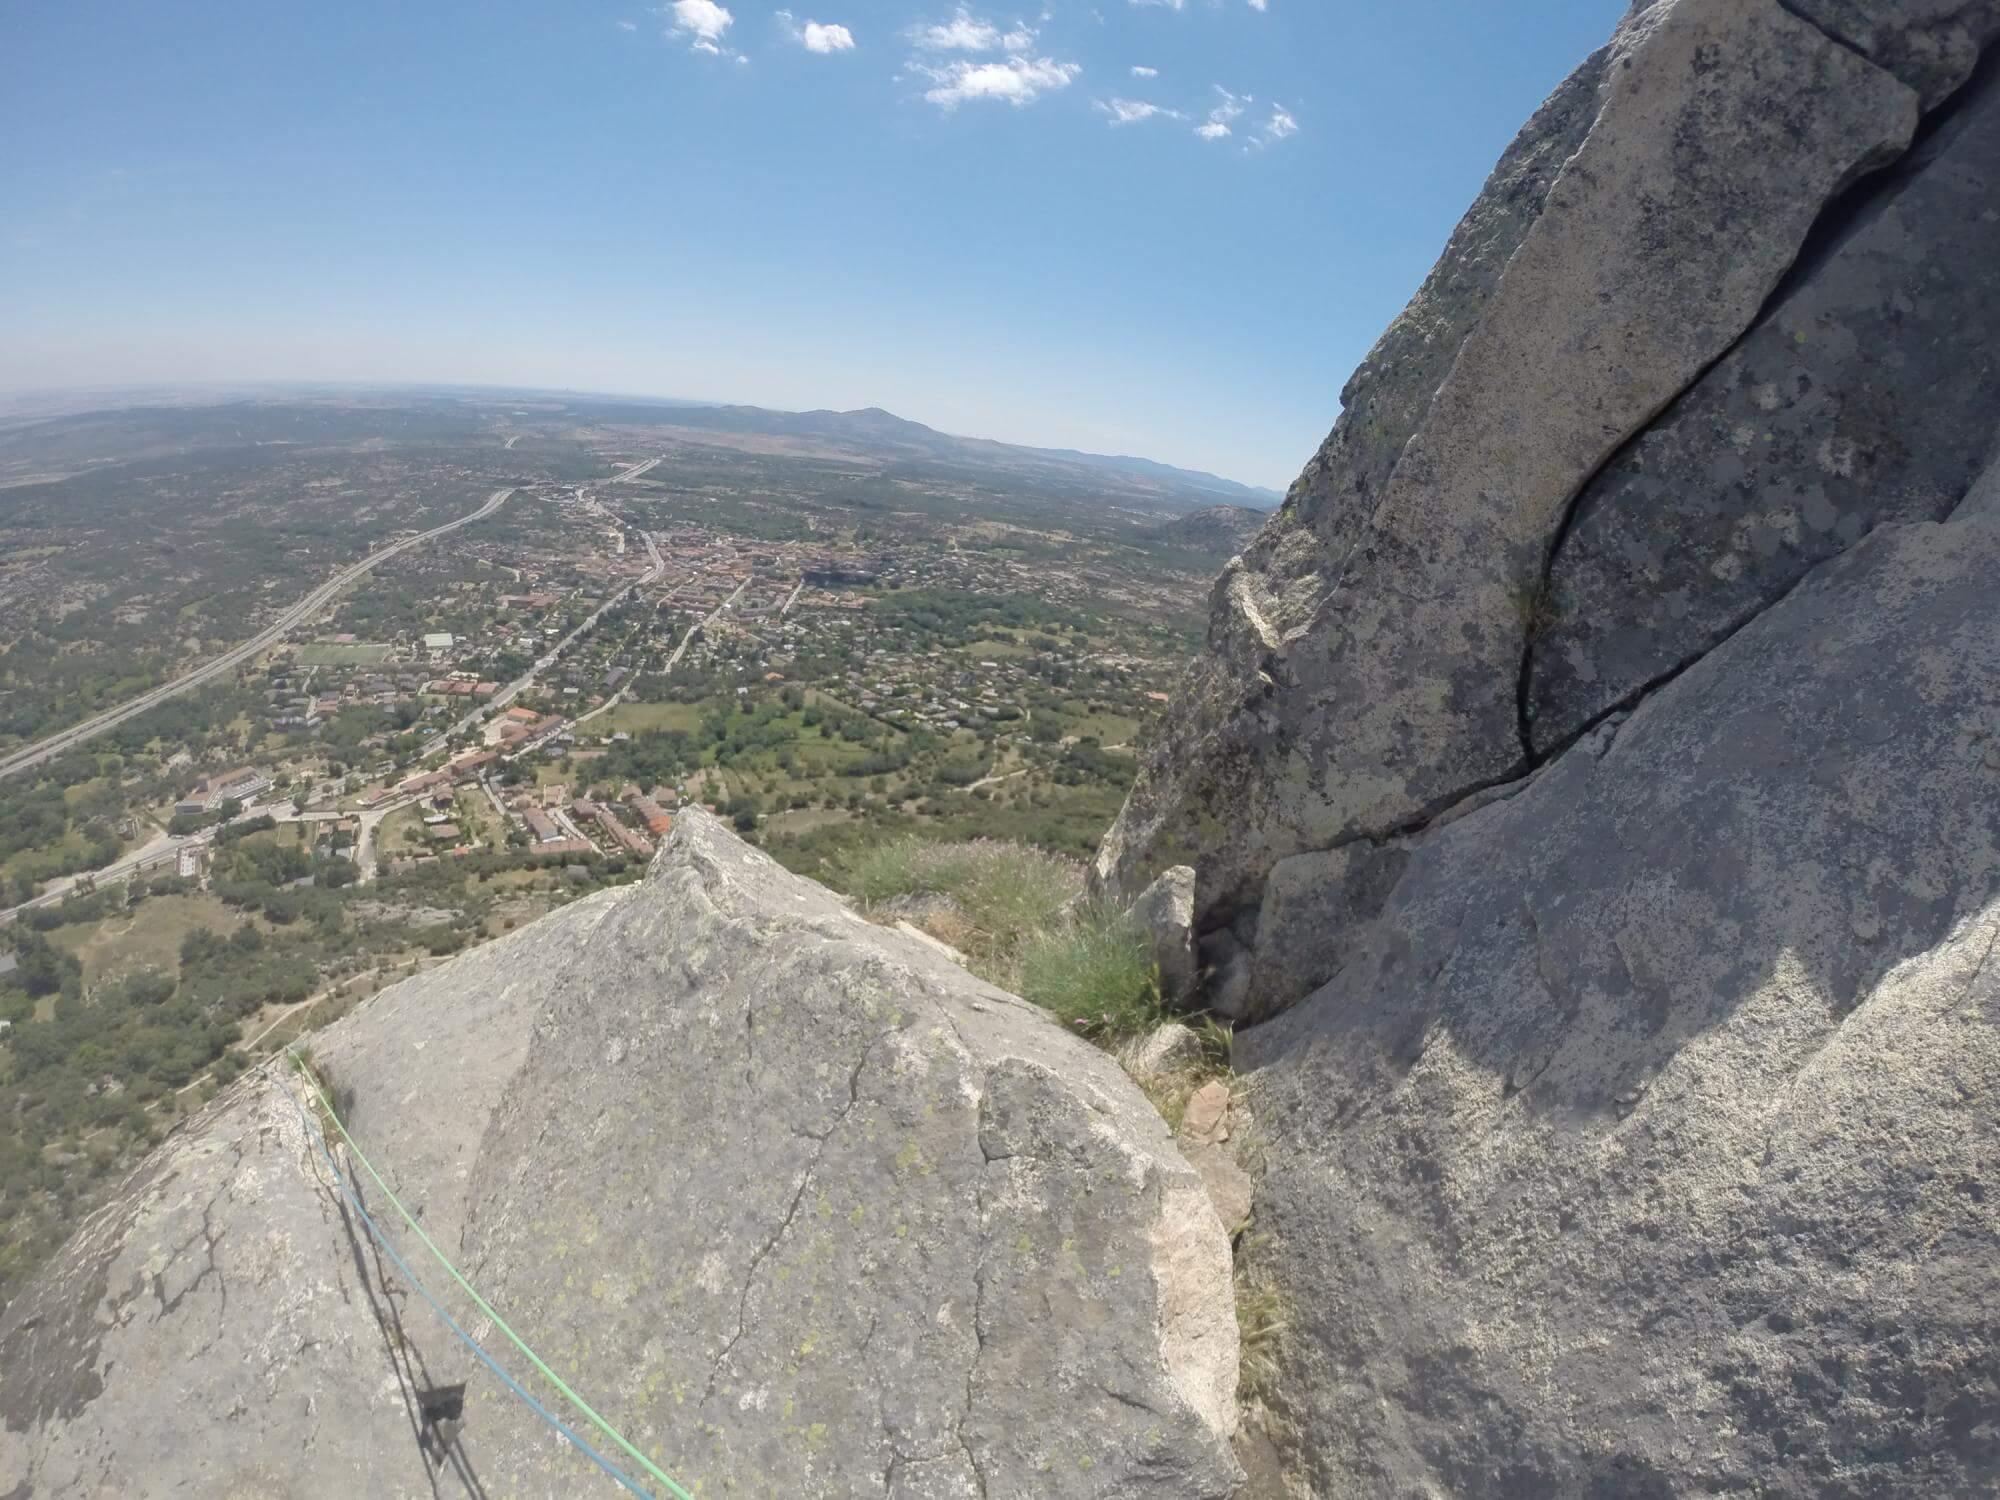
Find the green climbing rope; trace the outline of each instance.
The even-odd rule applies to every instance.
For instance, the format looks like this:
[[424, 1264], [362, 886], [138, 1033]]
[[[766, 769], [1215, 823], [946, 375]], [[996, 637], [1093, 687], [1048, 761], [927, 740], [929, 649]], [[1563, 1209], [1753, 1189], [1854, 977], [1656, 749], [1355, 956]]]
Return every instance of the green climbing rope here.
[[288, 1054], [349, 1149], [416, 1237], [479, 1309], [533, 1366], [577, 1411], [663, 1485], [678, 1500], [694, 1500], [693, 1496], [663, 1471], [570, 1388], [499, 1315], [432, 1240], [384, 1180], [349, 1133], [314, 1072], [294, 1048], [287, 1047]]

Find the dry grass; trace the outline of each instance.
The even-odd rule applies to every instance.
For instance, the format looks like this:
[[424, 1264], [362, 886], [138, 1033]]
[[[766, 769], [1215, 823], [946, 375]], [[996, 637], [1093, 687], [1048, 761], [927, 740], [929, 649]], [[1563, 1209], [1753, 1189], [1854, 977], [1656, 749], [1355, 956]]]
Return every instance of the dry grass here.
[[1268, 1241], [1256, 1232], [1253, 1220], [1238, 1236], [1234, 1266], [1234, 1286], [1241, 1355], [1238, 1396], [1243, 1404], [1272, 1405], [1282, 1377], [1282, 1353], [1291, 1318], [1290, 1307], [1267, 1263]]
[[1524, 633], [1530, 639], [1538, 638], [1557, 623], [1559, 614], [1548, 580], [1545, 578], [1532, 585], [1524, 586], [1514, 592], [1512, 602]]
[[326, 1064], [315, 1058], [309, 1047], [293, 1046], [285, 1056], [301, 1076], [308, 1107], [312, 1110], [324, 1134], [331, 1143], [339, 1134], [334, 1110], [343, 1116], [351, 1110], [353, 1102], [352, 1090], [340, 1090]]
[[87, 984], [95, 985], [146, 969], [178, 972], [180, 943], [192, 929], [205, 926], [227, 936], [246, 920], [211, 894], [151, 896], [129, 910], [106, 917], [97, 922], [61, 928], [51, 936], [54, 943], [79, 957]]

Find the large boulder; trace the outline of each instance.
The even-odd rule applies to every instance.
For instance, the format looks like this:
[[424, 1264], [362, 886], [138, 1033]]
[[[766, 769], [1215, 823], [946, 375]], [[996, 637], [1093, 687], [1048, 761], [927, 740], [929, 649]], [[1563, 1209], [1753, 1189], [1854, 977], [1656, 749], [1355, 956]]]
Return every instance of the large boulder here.
[[[529, 1344], [651, 1459], [698, 1495], [1221, 1498], [1232, 1490], [1237, 1351], [1228, 1242], [1203, 1185], [1150, 1106], [1112, 1060], [909, 936], [872, 926], [692, 810], [640, 884], [595, 896], [381, 995], [314, 1041], [356, 1140], [430, 1235]], [[0, 1493], [18, 1500], [110, 1495], [400, 1496], [428, 1493], [441, 1461], [493, 1494], [581, 1493], [594, 1470], [457, 1344], [336, 1193], [297, 1082], [267, 1068], [179, 1131], [0, 1322]], [[364, 1174], [361, 1199], [424, 1283], [512, 1370], [584, 1435], [591, 1434], [460, 1295]]]
[[2000, 1474], [2000, 970], [1990, 963], [2000, 925], [2000, 473], [1951, 521], [1880, 529], [1638, 706], [1514, 788], [1413, 845], [1386, 904], [1329, 983], [1280, 1019], [1239, 1036], [1269, 1163], [1256, 1210], [1291, 1322], [1282, 1387], [1315, 1493], [1508, 1497], [1754, 1495], [1789, 1498], [1991, 1494]]

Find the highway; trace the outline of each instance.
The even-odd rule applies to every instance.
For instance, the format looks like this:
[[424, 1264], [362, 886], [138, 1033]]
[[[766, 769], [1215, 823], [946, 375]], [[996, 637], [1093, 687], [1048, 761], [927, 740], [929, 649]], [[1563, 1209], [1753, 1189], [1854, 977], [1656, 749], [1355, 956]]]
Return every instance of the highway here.
[[613, 484], [635, 480], [646, 474], [663, 461], [660, 456], [632, 466], [609, 479], [605, 483]]
[[494, 514], [517, 489], [513, 487], [496, 491], [479, 509], [453, 521], [393, 543], [340, 572], [307, 595], [257, 635], [170, 682], [150, 690], [129, 702], [0, 758], [0, 778], [32, 768], [230, 670], [273, 646], [300, 623], [309, 619], [346, 588], [384, 562], [405, 551]]

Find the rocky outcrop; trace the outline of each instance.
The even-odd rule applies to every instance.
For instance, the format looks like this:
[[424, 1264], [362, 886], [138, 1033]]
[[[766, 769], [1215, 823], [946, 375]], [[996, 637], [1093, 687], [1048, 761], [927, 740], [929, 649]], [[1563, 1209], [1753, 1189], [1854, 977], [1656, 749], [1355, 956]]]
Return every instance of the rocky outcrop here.
[[2000, 7], [1869, 0], [1659, 0], [1633, 8], [1610, 43], [1557, 91], [1510, 148], [1424, 286], [1343, 392], [1343, 416], [1274, 519], [1216, 583], [1207, 650], [1190, 669], [1093, 872], [1101, 888], [1128, 893], [1173, 862], [1197, 869], [1195, 925], [1211, 1004], [1240, 1020], [1273, 1014], [1331, 976], [1396, 879], [1409, 842], [1524, 774], [1708, 650], [1874, 526], [1947, 515], [1978, 465], [1996, 392], [1995, 67], [1977, 68], [1978, 47], [2000, 27]]
[[1950, 95], [1971, 73], [1984, 47], [2000, 33], [2000, 4], [1994, 0], [1788, 0], [1791, 10], [1920, 91], [1926, 106], [1935, 105]]
[[2000, 924], [2000, 681], [2000, 503], [1985, 502], [1952, 522], [1881, 529], [1639, 706], [1511, 792], [1426, 839], [1335, 979], [1286, 1016], [1240, 1037], [1271, 1163], [1257, 1200], [1297, 1322], [1290, 1398], [1322, 1493], [1514, 1496], [1745, 1494], [1802, 1497], [1986, 1493], [2000, 1466], [2000, 1153], [2000, 973], [1989, 962]]
[[1133, 891], [1168, 863], [1196, 864], [1198, 922], [1252, 944], [1264, 882], [1280, 859], [1394, 836], [1475, 790], [1524, 770], [1517, 682], [1548, 556], [1571, 499], [1619, 448], [1739, 338], [1787, 271], [1829, 200], [1907, 147], [1919, 117], [1915, 91], [1771, 0], [1666, 0], [1637, 10], [1530, 127], [1448, 249], [1445, 263], [1355, 380], [1339, 427], [1262, 538], [1218, 580], [1206, 654], [1182, 685], [1169, 720], [1097, 862], [1100, 883]]
[[1284, 1309], [1273, 1396], [1297, 1494], [1486, 1497], [1979, 1495], [2000, 1484], [2000, 984], [1990, 957], [2000, 934], [2000, 356], [2000, 6], [1985, 0], [1658, 0], [1634, 9], [1513, 145], [1428, 282], [1346, 389], [1341, 420], [1276, 517], [1217, 583], [1209, 636], [1095, 870], [1102, 887], [1126, 890], [1167, 862], [1192, 863], [1204, 1003], [1233, 1017], [1261, 1164], [1246, 1276]]
[[[871, 926], [693, 811], [682, 816], [643, 884], [595, 896], [383, 994], [314, 1042], [356, 1138], [433, 1237], [550, 1364], [643, 1450], [695, 1493], [842, 1497], [1225, 1496], [1231, 1491], [1237, 1345], [1227, 1239], [1200, 1177], [1175, 1150], [1164, 1124], [1113, 1061], [908, 936]], [[0, 1493], [21, 1500], [90, 1495], [405, 1496], [443, 1483], [492, 1494], [582, 1492], [594, 1471], [468, 1356], [381, 1255], [339, 1196], [281, 1073], [256, 1074], [175, 1135], [0, 1323]], [[455, 1293], [446, 1302], [524, 1380], [530, 1372]], [[450, 1283], [398, 1225], [390, 1237], [435, 1292]], [[363, 1176], [364, 1202], [386, 1227], [396, 1216]]]
[[1193, 932], [1194, 870], [1179, 865], [1164, 872], [1143, 891], [1128, 908], [1127, 917], [1144, 934], [1157, 969], [1162, 996], [1171, 1001], [1186, 997], [1195, 987], [1199, 979]]

